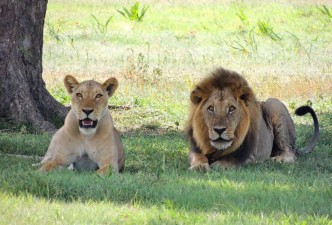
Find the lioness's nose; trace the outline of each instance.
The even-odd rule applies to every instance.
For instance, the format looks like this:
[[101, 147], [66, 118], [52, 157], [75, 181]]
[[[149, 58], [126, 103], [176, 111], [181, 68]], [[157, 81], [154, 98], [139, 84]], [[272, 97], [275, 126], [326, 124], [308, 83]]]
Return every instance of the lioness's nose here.
[[87, 116], [93, 112], [95, 110], [91, 109], [87, 110], [88, 109], [82, 109], [82, 110]]
[[217, 127], [213, 128], [214, 131], [220, 135], [228, 128], [225, 127]]

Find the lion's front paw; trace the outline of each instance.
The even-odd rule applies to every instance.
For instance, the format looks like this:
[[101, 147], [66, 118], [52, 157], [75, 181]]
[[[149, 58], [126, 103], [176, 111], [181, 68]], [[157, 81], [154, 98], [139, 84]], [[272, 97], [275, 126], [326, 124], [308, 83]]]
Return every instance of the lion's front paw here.
[[214, 162], [211, 166], [211, 168], [216, 169], [228, 169], [235, 168], [237, 167], [236, 163], [235, 163], [232, 161], [221, 160]]
[[197, 163], [192, 163], [192, 164], [189, 169], [192, 170], [200, 170], [209, 171], [211, 169], [209, 163], [205, 163], [195, 162]]

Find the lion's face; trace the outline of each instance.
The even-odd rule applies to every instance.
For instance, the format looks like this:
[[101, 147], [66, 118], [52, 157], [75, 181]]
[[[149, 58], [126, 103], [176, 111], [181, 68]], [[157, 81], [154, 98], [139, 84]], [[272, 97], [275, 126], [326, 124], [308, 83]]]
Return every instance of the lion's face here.
[[235, 151], [243, 142], [248, 132], [252, 117], [250, 108], [256, 100], [252, 91], [245, 80], [238, 75], [227, 71], [219, 71], [223, 76], [213, 74], [209, 77], [198, 84], [191, 93], [190, 97], [192, 104], [190, 118], [188, 122], [191, 129], [193, 139], [204, 155], [208, 154], [217, 150], [223, 155], [229, 154]]
[[86, 135], [90, 135], [95, 133], [98, 127], [98, 123], [108, 110], [108, 100], [117, 88], [118, 86], [118, 81], [114, 78], [110, 78], [102, 84], [92, 80], [86, 81], [79, 83], [73, 76], [67, 75], [64, 80], [64, 82], [68, 92], [71, 94], [71, 107], [73, 112], [76, 117], [80, 132]]
[[230, 147], [236, 138], [235, 132], [238, 126], [241, 121], [241, 115], [243, 114], [241, 106], [239, 105], [239, 101], [234, 97], [229, 89], [221, 90], [215, 90], [203, 105], [202, 108], [202, 114], [204, 122], [207, 127], [209, 142], [212, 146], [218, 150], [224, 151], [226, 149]]

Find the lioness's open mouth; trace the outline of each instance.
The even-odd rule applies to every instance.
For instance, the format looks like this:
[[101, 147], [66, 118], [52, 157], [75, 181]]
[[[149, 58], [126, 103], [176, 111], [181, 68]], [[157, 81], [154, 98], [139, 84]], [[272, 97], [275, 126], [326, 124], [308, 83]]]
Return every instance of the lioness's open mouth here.
[[88, 118], [87, 118], [83, 120], [79, 120], [79, 124], [80, 128], [95, 128], [97, 126], [98, 120], [95, 120], [95, 121]]

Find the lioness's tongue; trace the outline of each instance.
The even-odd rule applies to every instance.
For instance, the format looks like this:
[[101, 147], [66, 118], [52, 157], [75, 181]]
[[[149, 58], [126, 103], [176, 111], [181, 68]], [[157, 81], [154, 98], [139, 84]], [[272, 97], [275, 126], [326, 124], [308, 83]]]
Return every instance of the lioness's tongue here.
[[91, 120], [84, 120], [82, 121], [83, 125], [93, 125], [93, 121]]

